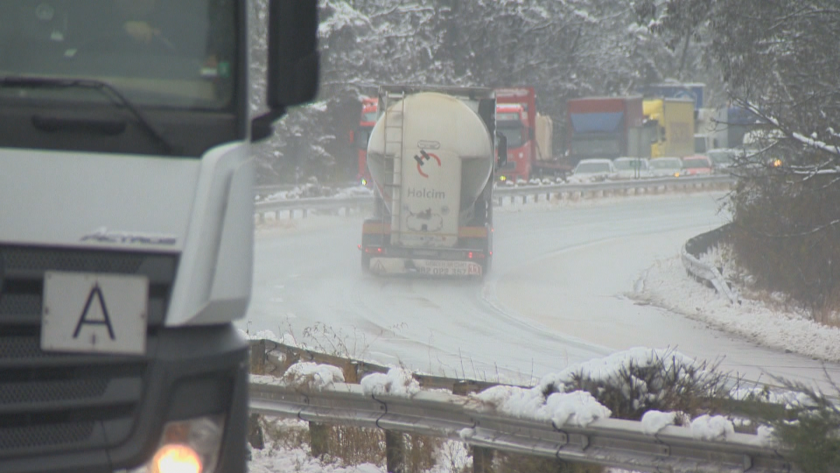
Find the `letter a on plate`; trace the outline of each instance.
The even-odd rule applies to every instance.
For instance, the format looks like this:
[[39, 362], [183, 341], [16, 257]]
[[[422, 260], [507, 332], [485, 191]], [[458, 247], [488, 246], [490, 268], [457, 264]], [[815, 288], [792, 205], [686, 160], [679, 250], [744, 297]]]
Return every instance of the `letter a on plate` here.
[[45, 273], [41, 343], [42, 350], [86, 353], [145, 354], [147, 321], [148, 282], [147, 277], [89, 273], [50, 272]]

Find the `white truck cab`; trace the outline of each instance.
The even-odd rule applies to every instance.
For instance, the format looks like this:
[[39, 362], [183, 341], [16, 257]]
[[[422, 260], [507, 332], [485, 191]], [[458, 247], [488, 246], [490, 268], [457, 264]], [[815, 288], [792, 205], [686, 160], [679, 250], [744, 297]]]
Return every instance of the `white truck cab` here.
[[290, 106], [312, 99], [317, 88], [317, 9], [315, 0], [269, 0], [268, 113], [253, 119], [250, 114], [248, 19], [251, 2], [235, 0], [3, 0], [0, 4], [0, 469], [3, 473], [153, 471], [245, 472], [248, 348], [231, 323], [245, 314], [251, 291], [253, 224], [253, 143], [270, 135], [271, 125]]

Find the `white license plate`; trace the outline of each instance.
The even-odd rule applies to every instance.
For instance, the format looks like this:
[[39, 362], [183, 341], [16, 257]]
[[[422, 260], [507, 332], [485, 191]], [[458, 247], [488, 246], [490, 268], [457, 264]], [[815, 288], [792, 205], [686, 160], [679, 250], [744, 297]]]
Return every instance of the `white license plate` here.
[[437, 276], [481, 276], [481, 266], [477, 263], [462, 261], [448, 261], [426, 260], [415, 260], [417, 269], [421, 274], [425, 274]]
[[482, 268], [478, 263], [467, 261], [430, 260], [420, 259], [412, 259], [410, 267], [406, 266], [405, 260], [398, 258], [372, 258], [370, 264], [371, 271], [378, 274], [407, 274], [414, 273], [433, 276], [482, 276]]
[[145, 353], [146, 346], [148, 279], [144, 276], [131, 276], [49, 271], [45, 272], [41, 340], [41, 348], [46, 351], [125, 354], [140, 355]]

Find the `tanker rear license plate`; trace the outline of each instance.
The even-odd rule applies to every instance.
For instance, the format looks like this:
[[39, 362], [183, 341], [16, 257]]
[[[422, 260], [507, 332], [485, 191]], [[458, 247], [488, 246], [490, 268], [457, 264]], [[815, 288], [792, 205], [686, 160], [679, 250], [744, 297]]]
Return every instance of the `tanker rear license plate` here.
[[415, 265], [419, 273], [436, 276], [480, 276], [482, 273], [481, 266], [477, 263], [462, 261], [448, 261], [426, 260], [414, 260]]
[[143, 276], [133, 276], [49, 271], [45, 272], [41, 338], [41, 348], [45, 351], [139, 355], [145, 354], [146, 347], [148, 279]]

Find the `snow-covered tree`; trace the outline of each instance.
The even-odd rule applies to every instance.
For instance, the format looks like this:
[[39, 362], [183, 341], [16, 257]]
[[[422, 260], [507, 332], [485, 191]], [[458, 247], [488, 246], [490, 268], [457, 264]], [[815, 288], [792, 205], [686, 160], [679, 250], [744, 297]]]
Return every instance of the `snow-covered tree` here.
[[[659, 81], [673, 73], [674, 66], [662, 66], [666, 61], [675, 62], [675, 53], [646, 26], [639, 23], [638, 5], [632, 0], [473, 0], [421, 0], [397, 3], [391, 0], [322, 0], [320, 38], [322, 57], [322, 80], [318, 103], [292, 112], [278, 127], [278, 137], [273, 139], [260, 158], [263, 179], [290, 181], [311, 174], [323, 178], [352, 177], [355, 152], [348, 135], [358, 122], [359, 97], [374, 94], [379, 84], [450, 85], [498, 87], [533, 86], [537, 90], [539, 111], [554, 118], [557, 140], [561, 137], [567, 99], [587, 95], [625, 95], [647, 82]], [[695, 42], [691, 42], [692, 59], [683, 61], [684, 77], [691, 77], [691, 70], [703, 69], [695, 59]]]
[[[840, 50], [837, 46], [837, 33], [840, 29], [840, 9], [836, 0], [725, 0], [711, 3], [707, 16], [712, 38], [709, 50], [710, 57], [719, 67], [732, 101], [753, 111], [760, 119], [761, 124], [752, 135], [754, 148], [741, 159], [739, 186], [733, 195], [732, 204], [738, 236], [739, 255], [767, 288], [786, 292], [819, 312], [840, 307], [840, 179]], [[704, 0], [682, 0], [674, 3], [709, 3]]]

